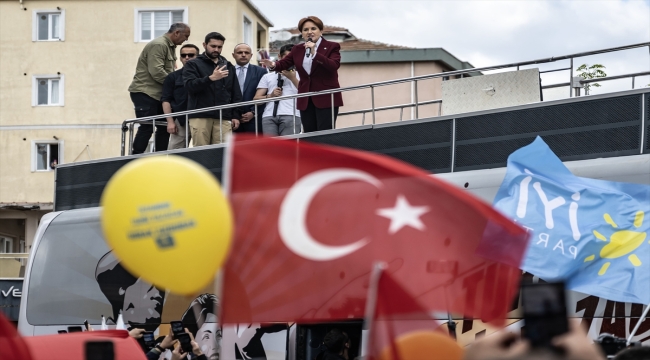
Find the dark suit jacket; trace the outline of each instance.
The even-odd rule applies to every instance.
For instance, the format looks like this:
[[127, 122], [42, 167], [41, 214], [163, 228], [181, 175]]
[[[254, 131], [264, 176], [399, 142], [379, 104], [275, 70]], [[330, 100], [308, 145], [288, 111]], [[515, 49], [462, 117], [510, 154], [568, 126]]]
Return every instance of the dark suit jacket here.
[[[335, 42], [331, 42], [323, 38], [313, 58], [311, 70], [311, 75], [307, 74], [302, 66], [305, 58], [306, 48], [301, 44], [294, 46], [289, 54], [281, 60], [275, 62], [276, 67], [273, 71], [280, 71], [285, 70], [294, 65], [300, 76], [299, 89], [299, 93], [303, 93], [340, 88], [338, 80], [338, 69], [340, 66], [340, 45]], [[331, 108], [331, 94], [312, 96], [312, 101], [317, 108]], [[308, 103], [308, 97], [297, 99], [297, 108], [300, 110], [306, 110]], [[341, 93], [334, 93], [334, 106], [343, 106], [342, 96]]]
[[[242, 101], [251, 101], [254, 97], [259, 83], [261, 79], [268, 72], [265, 68], [251, 64], [249, 64], [246, 75], [242, 97]], [[255, 132], [255, 126], [254, 119], [246, 123], [240, 123], [239, 128], [234, 132]], [[264, 111], [264, 105], [258, 105], [257, 110], [258, 132], [261, 133], [262, 129], [261, 125], [262, 115]], [[249, 106], [249, 111], [254, 112], [254, 106]]]

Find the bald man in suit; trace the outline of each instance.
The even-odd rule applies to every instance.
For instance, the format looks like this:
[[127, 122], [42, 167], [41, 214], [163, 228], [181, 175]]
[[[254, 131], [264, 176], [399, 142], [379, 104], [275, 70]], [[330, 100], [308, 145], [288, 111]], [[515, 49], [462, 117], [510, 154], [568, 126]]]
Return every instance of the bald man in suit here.
[[[236, 75], [242, 94], [242, 101], [251, 101], [254, 97], [259, 83], [261, 79], [268, 71], [264, 68], [249, 63], [253, 54], [250, 46], [242, 43], [236, 46], [232, 55], [235, 60]], [[257, 119], [257, 127], [255, 123], [255, 106], [248, 106], [248, 112], [243, 113], [240, 119], [240, 126], [235, 132], [263, 133], [261, 124], [264, 105], [258, 105], [257, 110], [258, 114]]]

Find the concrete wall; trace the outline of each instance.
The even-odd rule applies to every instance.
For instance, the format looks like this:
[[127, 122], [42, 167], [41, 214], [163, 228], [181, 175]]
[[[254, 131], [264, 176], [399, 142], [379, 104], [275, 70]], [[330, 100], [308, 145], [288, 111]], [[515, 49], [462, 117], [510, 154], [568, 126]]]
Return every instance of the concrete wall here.
[[[267, 24], [261, 19], [241, 0], [164, 0], [148, 1], [66, 0], [24, 1], [25, 11], [17, 0], [0, 0], [0, 100], [0, 203], [23, 202], [52, 203], [54, 172], [31, 172], [32, 140], [54, 140], [54, 136], [63, 141], [64, 162], [71, 162], [80, 155], [79, 161], [118, 156], [120, 148], [120, 125], [123, 120], [134, 117], [133, 106], [127, 90], [133, 75], [137, 59], [145, 43], [135, 41], [135, 9], [146, 8], [158, 9], [185, 7], [192, 30], [189, 42], [201, 47], [205, 33], [219, 30], [227, 39], [223, 55], [230, 59], [234, 45], [243, 41], [243, 13], [253, 22], [253, 48], [257, 49], [257, 30], [259, 26], [268, 34]], [[57, 8], [65, 11], [65, 41], [32, 42], [33, 11]], [[32, 79], [34, 75], [57, 74], [59, 71], [64, 77], [64, 106], [32, 106]], [[269, 40], [265, 37], [262, 46], [267, 46]]]
[[51, 129], [45, 128], [38, 129], [28, 128], [20, 130], [6, 130], [0, 131], [0, 202], [7, 203], [25, 203], [52, 202], [54, 193], [54, 171], [33, 171], [31, 166], [33, 151], [32, 141], [44, 140], [53, 142], [55, 136], [60, 140], [59, 150], [63, 155], [63, 162], [70, 163], [76, 161], [83, 161], [116, 156], [120, 156], [120, 146], [121, 132], [119, 128], [108, 129], [100, 128], [80, 128], [67, 129], [55, 128]]
[[[342, 87], [357, 85], [374, 82], [378, 82], [414, 76], [438, 73], [450, 70], [437, 62], [394, 62], [392, 63], [374, 63], [342, 64], [339, 70], [339, 81]], [[375, 88], [375, 106], [380, 107], [411, 103], [414, 99], [413, 85], [406, 83]], [[351, 111], [371, 108], [371, 89], [366, 89], [342, 93], [345, 106], [340, 109], [341, 113]], [[418, 82], [418, 101], [440, 99], [442, 95], [441, 85], [442, 79], [435, 79]], [[375, 123], [382, 123], [398, 121], [400, 117], [400, 109], [380, 111], [375, 113]], [[362, 114], [338, 117], [337, 128], [362, 125]], [[437, 116], [439, 104], [419, 106], [419, 118]], [[412, 119], [412, 108], [404, 108], [402, 115], [403, 120]], [[369, 111], [365, 117], [365, 124], [372, 124], [372, 115]]]

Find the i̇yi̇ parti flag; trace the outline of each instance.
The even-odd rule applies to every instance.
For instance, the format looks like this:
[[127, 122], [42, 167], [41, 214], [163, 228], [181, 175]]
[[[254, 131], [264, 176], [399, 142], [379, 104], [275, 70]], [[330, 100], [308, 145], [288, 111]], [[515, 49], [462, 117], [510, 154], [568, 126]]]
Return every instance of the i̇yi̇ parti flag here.
[[235, 220], [235, 237], [224, 269], [222, 323], [281, 322], [363, 318], [369, 277], [373, 262], [382, 261], [388, 264], [388, 271], [428, 309], [453, 312], [489, 321], [502, 321], [518, 288], [519, 266], [527, 244], [527, 232], [491, 207], [464, 191], [434, 177], [422, 170], [388, 157], [354, 150], [316, 145], [301, 141], [236, 136], [227, 149], [224, 184], [229, 195]]
[[528, 229], [532, 235], [522, 269], [548, 281], [565, 280], [569, 289], [619, 302], [650, 303], [650, 244], [647, 234], [650, 229], [650, 186], [646, 185], [608, 181], [578, 177], [572, 174], [539, 136], [533, 143], [516, 151], [509, 156], [506, 175], [494, 201], [496, 208]]

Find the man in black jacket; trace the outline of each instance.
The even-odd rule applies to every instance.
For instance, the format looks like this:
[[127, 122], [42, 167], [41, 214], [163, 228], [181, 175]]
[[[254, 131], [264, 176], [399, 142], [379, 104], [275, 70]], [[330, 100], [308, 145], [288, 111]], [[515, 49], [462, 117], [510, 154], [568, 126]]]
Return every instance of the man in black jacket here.
[[[187, 91], [185, 88], [183, 80], [183, 72], [187, 62], [199, 55], [200, 51], [196, 45], [192, 44], [184, 44], [180, 50], [180, 56], [183, 67], [169, 74], [164, 80], [161, 101], [164, 114], [168, 114], [187, 110]], [[168, 150], [186, 148], [186, 116], [173, 117], [167, 117], [167, 131], [169, 134], [169, 139]]]
[[[220, 55], [226, 38], [218, 32], [212, 32], [206, 35], [203, 45], [205, 52], [186, 64], [183, 74], [183, 80], [188, 93], [188, 110], [192, 110], [241, 102], [242, 96], [234, 66]], [[193, 147], [220, 143], [225, 141], [227, 135], [239, 126], [239, 119], [241, 115], [241, 109], [235, 108], [207, 111], [189, 115], [190, 125]]]

